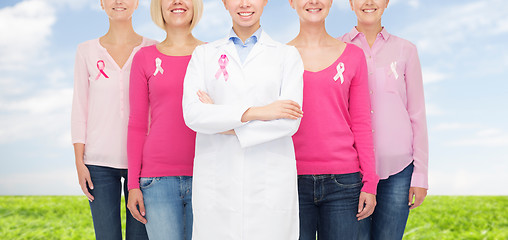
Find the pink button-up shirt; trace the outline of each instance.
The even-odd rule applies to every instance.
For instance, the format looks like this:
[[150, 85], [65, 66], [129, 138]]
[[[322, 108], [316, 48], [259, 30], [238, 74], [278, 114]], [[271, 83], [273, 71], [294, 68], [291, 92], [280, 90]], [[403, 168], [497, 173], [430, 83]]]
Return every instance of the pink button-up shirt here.
[[143, 38], [142, 44], [134, 48], [129, 58], [121, 69], [105, 48], [101, 46], [99, 39], [90, 40], [79, 44], [76, 55], [74, 78], [74, 93], [72, 106], [71, 127], [72, 143], [85, 143], [84, 162], [86, 164], [124, 169], [128, 168], [127, 155], [127, 127], [129, 115], [129, 81], [132, 59], [135, 53], [142, 47], [155, 44], [154, 40]]
[[377, 173], [382, 180], [401, 171], [412, 162], [414, 162], [414, 170], [411, 182], [412, 187], [428, 188], [428, 140], [425, 107], [422, 74], [416, 46], [406, 40], [390, 34], [384, 28], [377, 36], [371, 49], [364, 34], [354, 29], [338, 39], [355, 44], [363, 49], [367, 60], [372, 111], [371, 110]]

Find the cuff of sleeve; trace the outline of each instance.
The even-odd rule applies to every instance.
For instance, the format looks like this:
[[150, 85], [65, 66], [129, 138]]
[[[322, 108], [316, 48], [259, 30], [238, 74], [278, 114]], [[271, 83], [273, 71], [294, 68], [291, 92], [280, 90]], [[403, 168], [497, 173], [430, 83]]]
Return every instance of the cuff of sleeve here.
[[418, 173], [414, 172], [412, 176], [411, 183], [411, 187], [416, 187], [428, 189], [428, 178], [427, 174]]
[[363, 192], [364, 192], [376, 195], [377, 193], [377, 185], [379, 181], [379, 180], [368, 180], [363, 182], [363, 186], [361, 190]]
[[131, 184], [130, 182], [128, 185], [128, 190], [140, 188], [140, 186], [139, 181]]

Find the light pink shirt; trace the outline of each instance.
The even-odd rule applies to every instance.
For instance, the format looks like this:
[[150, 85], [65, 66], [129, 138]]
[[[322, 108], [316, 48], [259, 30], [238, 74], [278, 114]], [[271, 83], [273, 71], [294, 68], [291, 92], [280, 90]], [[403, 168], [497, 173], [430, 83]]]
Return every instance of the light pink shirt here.
[[339, 39], [345, 42], [354, 43], [363, 49], [367, 60], [372, 110], [372, 121], [377, 173], [382, 180], [401, 171], [414, 160], [414, 170], [411, 182], [412, 187], [428, 188], [428, 140], [422, 74], [416, 46], [406, 40], [390, 34], [384, 28], [377, 36], [372, 48], [368, 44], [365, 36], [354, 27], [351, 32], [347, 33]]
[[[128, 179], [128, 189], [139, 188], [139, 177], [192, 176], [196, 136], [196, 133], [185, 125], [182, 108], [183, 82], [191, 56], [171, 56], [163, 54], [157, 49], [155, 44], [141, 49], [134, 57], [132, 69], [130, 75], [130, 114], [128, 128], [128, 160], [129, 164]], [[150, 128], [147, 127], [150, 114]]]
[[342, 54], [332, 65], [318, 72], [304, 71], [303, 110], [304, 114], [298, 132], [293, 136], [297, 165], [298, 175], [330, 174], [343, 174], [361, 172], [363, 185], [362, 191], [376, 195], [377, 184], [379, 179], [376, 174], [371, 123], [370, 100], [368, 87], [367, 68], [364, 55], [362, 49], [349, 43]]
[[74, 91], [71, 120], [71, 127], [72, 143], [85, 143], [84, 164], [103, 166], [124, 169], [128, 168], [127, 159], [127, 127], [129, 115], [129, 79], [132, 60], [135, 53], [142, 47], [155, 44], [154, 40], [143, 38], [142, 44], [134, 48], [129, 58], [121, 69], [97, 39], [90, 40], [78, 45], [75, 62], [74, 85]]

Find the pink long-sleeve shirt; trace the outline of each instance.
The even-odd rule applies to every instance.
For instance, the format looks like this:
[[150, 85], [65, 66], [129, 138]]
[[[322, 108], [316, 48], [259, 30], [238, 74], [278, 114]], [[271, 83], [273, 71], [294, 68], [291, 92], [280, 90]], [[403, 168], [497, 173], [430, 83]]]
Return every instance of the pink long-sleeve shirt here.
[[369, 193], [376, 194], [377, 184], [379, 179], [375, 171], [375, 166], [371, 122], [371, 110], [368, 86], [366, 61], [362, 49], [352, 44], [347, 45], [341, 56], [331, 65], [325, 69], [317, 72], [305, 71], [304, 75], [303, 110], [304, 114], [298, 131], [293, 137], [294, 142], [298, 173], [300, 175], [329, 174], [346, 174], [360, 171], [363, 176], [362, 181], [364, 185], [361, 191]]
[[135, 53], [142, 47], [154, 44], [157, 42], [147, 38], [143, 38], [142, 43], [134, 49], [123, 67], [119, 67], [105, 48], [101, 46], [99, 39], [90, 40], [78, 45], [75, 62], [74, 83], [74, 90], [71, 119], [71, 129], [72, 143], [85, 143], [84, 161], [85, 164], [125, 169], [128, 167], [127, 158], [127, 128], [129, 113], [129, 78], [132, 60]]
[[128, 189], [139, 188], [139, 177], [192, 176], [195, 145], [195, 132], [188, 128], [184, 123], [182, 107], [183, 87], [183, 82], [191, 55], [185, 56], [169, 56], [159, 52], [155, 44], [141, 49], [134, 57], [130, 78], [130, 115], [128, 127], [128, 161], [129, 165], [128, 180]]
[[384, 28], [377, 36], [371, 49], [364, 34], [354, 28], [339, 39], [343, 41], [353, 43], [361, 47], [364, 51], [367, 61], [369, 76], [369, 83], [372, 108], [372, 121], [374, 132], [374, 142], [377, 172], [382, 180], [401, 171], [412, 162], [414, 162], [414, 170], [411, 182], [412, 187], [428, 188], [428, 140], [425, 107], [422, 74], [416, 46], [406, 40], [390, 34]]

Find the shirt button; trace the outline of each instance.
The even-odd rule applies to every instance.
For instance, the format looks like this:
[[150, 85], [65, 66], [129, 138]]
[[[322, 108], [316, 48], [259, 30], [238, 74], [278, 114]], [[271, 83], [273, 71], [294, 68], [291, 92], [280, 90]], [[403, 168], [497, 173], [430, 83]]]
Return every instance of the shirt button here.
[[373, 112], [375, 111], [371, 110], [371, 114], [375, 113]]
[[376, 132], [374, 131], [376, 130], [372, 129], [372, 133]]
[[372, 75], [374, 73], [370, 72], [369, 71], [369, 75]]
[[370, 92], [371, 96], [373, 93], [373, 91], [371, 89]]
[[373, 57], [370, 56], [367, 58], [371, 59]]

